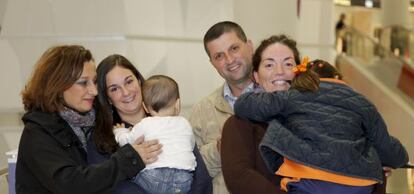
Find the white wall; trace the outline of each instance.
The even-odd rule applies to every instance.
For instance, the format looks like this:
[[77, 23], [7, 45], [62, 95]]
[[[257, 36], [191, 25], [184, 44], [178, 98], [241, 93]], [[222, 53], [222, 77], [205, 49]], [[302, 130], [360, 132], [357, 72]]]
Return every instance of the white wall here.
[[232, 20], [240, 23], [256, 46], [263, 39], [275, 34], [284, 33], [297, 40], [302, 54], [316, 58], [330, 59], [329, 50], [333, 44], [332, 24], [333, 4], [331, 0], [311, 0], [301, 1], [300, 16], [297, 15], [297, 1], [287, 0], [172, 0], [80, 0], [62, 1], [40, 0], [0, 0], [0, 21], [3, 28], [0, 34], [0, 91], [4, 91], [0, 97], [0, 112], [9, 112], [14, 123], [0, 124], [3, 130], [0, 137], [7, 136], [6, 147], [2, 146], [0, 153], [16, 147], [21, 128], [18, 120], [22, 111], [22, 107], [19, 93], [32, 72], [33, 66], [43, 52], [48, 48], [57, 44], [80, 44], [91, 50], [97, 63], [107, 56], [114, 53], [123, 54], [133, 62], [145, 77], [155, 74], [167, 74], [179, 82], [185, 116], [192, 105], [224, 82], [209, 62], [203, 47], [202, 38], [209, 27], [222, 20]]
[[20, 110], [22, 106], [20, 101], [18, 95], [22, 87], [21, 76], [21, 70], [19, 65], [19, 60], [14, 51], [10, 46], [9, 42], [4, 40], [0, 40], [0, 58], [2, 62], [0, 64], [2, 64], [0, 68], [0, 81], [1, 99], [1, 109], [4, 110], [0, 112], [15, 111]]
[[298, 15], [298, 8], [297, 1], [287, 0], [258, 0], [254, 1], [246, 0], [236, 0], [234, 6], [235, 21], [242, 25], [248, 35], [254, 43], [256, 48], [262, 40], [276, 34], [287, 34], [298, 42], [298, 46], [302, 56], [308, 56], [312, 59], [319, 58], [327, 60], [333, 63], [335, 54], [334, 51], [334, 34], [333, 25], [334, 21], [332, 20], [334, 8], [332, 0], [311, 0], [301, 1]]
[[0, 27], [2, 26], [3, 22], [2, 23], [4, 14], [5, 13], [6, 5], [7, 0], [0, 0]]
[[[194, 1], [174, 0], [155, 0], [150, 2], [142, 0], [126, 0], [122, 1], [114, 0], [97, 0], [85, 1], [81, 0], [67, 1], [47, 1], [14, 0], [7, 2], [1, 39], [1, 49], [8, 51], [0, 54], [9, 56], [0, 58], [1, 64], [10, 64], [0, 66], [0, 72], [4, 72], [9, 76], [4, 78], [18, 84], [10, 91], [9, 96], [4, 96], [0, 98], [7, 98], [7, 103], [1, 103], [0, 108], [11, 107], [21, 107], [18, 94], [32, 71], [32, 67], [43, 51], [52, 45], [65, 43], [82, 44], [92, 51], [97, 62], [109, 54], [116, 53], [124, 54], [136, 64], [146, 77], [152, 74], [166, 74], [174, 77], [179, 82], [182, 92], [184, 105], [191, 105], [223, 82], [214, 72], [203, 49], [202, 42], [202, 36], [209, 26], [220, 20], [233, 20], [232, 1], [219, 0], [206, 2], [201, 0]], [[9, 65], [13, 66], [11, 73]], [[8, 87], [3, 85], [1, 89]]]
[[115, 53], [123, 54], [135, 64], [145, 77], [155, 74], [164, 74], [172, 76], [179, 83], [184, 109], [188, 110], [194, 103], [220, 85], [222, 81], [210, 64], [202, 45], [202, 37], [205, 31], [213, 24], [221, 20], [233, 20], [233, 2], [229, 0], [211, 0], [207, 2], [200, 0], [154, 0], [150, 1], [140, 0], [91, 0], [87, 1], [81, 0], [61, 1], [39, 0], [35, 1], [27, 0], [1, 0], [0, 5], [6, 5], [0, 9], [4, 11], [2, 23], [3, 29], [0, 35], [0, 92], [0, 114], [0, 135], [0, 167], [5, 167], [4, 152], [17, 147], [22, 128], [19, 120], [22, 110], [21, 100], [19, 95], [31, 73], [34, 65], [42, 53], [48, 48], [57, 44], [80, 44], [91, 50], [97, 62], [109, 55]]
[[382, 13], [382, 18], [383, 24], [384, 26], [397, 25], [405, 26], [409, 28], [411, 28], [412, 27], [410, 14], [409, 11], [410, 4], [410, 0], [383, 0], [381, 1]]
[[306, 0], [302, 2], [301, 14], [298, 23], [298, 35], [297, 40], [302, 56], [308, 56], [312, 59], [320, 58], [326, 60], [334, 65], [334, 59], [336, 55], [334, 48], [334, 23], [333, 19], [334, 15], [334, 5], [332, 0]]
[[[299, 46], [303, 51], [303, 55], [309, 55], [313, 58], [330, 58], [325, 50], [332, 45], [331, 20], [333, 4], [330, 0], [312, 0], [302, 1], [299, 18], [297, 14], [297, 6], [296, 1], [284, 0], [260, 0], [256, 1], [242, 0], [212, 0], [208, 1], [198, 0], [155, 0], [151, 1], [141, 0], [89, 0], [56, 1], [42, 0], [35, 1], [25, 0], [9, 0], [5, 4], [3, 0], [2, 4], [6, 5], [3, 22], [3, 30], [0, 37], [2, 53], [0, 55], [8, 55], [0, 58], [1, 65], [0, 72], [10, 72], [3, 77], [16, 84], [11, 91], [7, 85], [1, 85], [1, 89], [5, 89], [9, 91], [8, 95], [0, 97], [0, 105], [0, 109], [11, 107], [21, 108], [19, 93], [31, 73], [34, 64], [44, 50], [53, 45], [70, 43], [84, 45], [92, 51], [97, 62], [112, 53], [118, 53], [126, 55], [139, 69], [146, 76], [153, 74], [167, 74], [177, 79], [181, 87], [184, 106], [190, 106], [223, 82], [210, 64], [202, 46], [202, 38], [206, 30], [213, 24], [222, 20], [235, 20], [241, 24], [250, 38], [258, 45], [259, 41], [273, 34], [285, 33], [298, 40]], [[324, 13], [320, 14], [323, 9]]]
[[288, 35], [293, 38], [297, 38], [297, 27], [298, 19], [296, 15], [296, 1], [286, 0], [258, 0], [254, 1], [248, 0], [236, 0], [234, 6], [234, 13], [235, 21], [239, 23], [243, 27], [247, 34], [253, 42], [256, 48], [260, 43], [260, 41], [271, 36], [271, 35], [283, 33]]

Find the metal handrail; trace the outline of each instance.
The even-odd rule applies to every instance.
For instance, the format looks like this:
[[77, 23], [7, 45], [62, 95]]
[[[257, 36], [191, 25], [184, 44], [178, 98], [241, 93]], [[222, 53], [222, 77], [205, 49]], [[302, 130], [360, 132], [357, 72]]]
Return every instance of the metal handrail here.
[[412, 163], [408, 163], [403, 166], [400, 168], [407, 168], [414, 169], [414, 164]]
[[[408, 32], [409, 37], [414, 37], [414, 30], [412, 29], [410, 29], [404, 26], [398, 25], [388, 25], [390, 26], [386, 26], [379, 29], [383, 32], [384, 32], [388, 30], [396, 29], [396, 28], [400, 30], [405, 31], [407, 34]], [[408, 61], [407, 58], [400, 56], [395, 56], [397, 57], [405, 64], [409, 66], [413, 69], [414, 69], [414, 65], [413, 61], [414, 56], [410, 56], [409, 57]], [[411, 50], [414, 49], [414, 45], [410, 46], [410, 45], [408, 47], [408, 52], [412, 55]], [[410, 40], [408, 40], [408, 45], [409, 43], [410, 44]], [[389, 50], [392, 52], [391, 50], [387, 48], [387, 50]], [[385, 48], [382, 44], [381, 46]]]
[[407, 31], [413, 33], [414, 33], [414, 30], [412, 29], [410, 29], [404, 26], [398, 25], [390, 25], [386, 26], [379, 28], [382, 30], [386, 29], [399, 28], [405, 30], [403, 31]]
[[1, 176], [8, 173], [8, 168], [6, 167], [1, 169], [0, 170], [0, 176]]
[[8, 182], [8, 168], [6, 167], [1, 169], [0, 170], [0, 177], [2, 176], [6, 176], [5, 177]]
[[[350, 32], [358, 34], [358, 35], [363, 37], [369, 40], [373, 43], [375, 44], [379, 44], [379, 42], [375, 39], [363, 33], [355, 28], [351, 26], [347, 26], [344, 30], [346, 31], [344, 32], [350, 31]], [[381, 44], [380, 46], [382, 46]]]
[[[379, 43], [379, 41], [365, 34], [353, 27], [347, 27], [344, 29], [344, 33], [349, 35], [350, 34], [354, 34], [370, 42], [377, 48], [384, 52], [384, 55], [390, 56], [398, 60], [404, 64], [406, 64], [410, 66], [414, 69], [414, 64], [411, 63], [411, 61], [409, 61], [402, 57], [396, 56], [394, 54], [391, 50], [390, 48], [387, 48]], [[413, 31], [412, 33], [414, 33]]]

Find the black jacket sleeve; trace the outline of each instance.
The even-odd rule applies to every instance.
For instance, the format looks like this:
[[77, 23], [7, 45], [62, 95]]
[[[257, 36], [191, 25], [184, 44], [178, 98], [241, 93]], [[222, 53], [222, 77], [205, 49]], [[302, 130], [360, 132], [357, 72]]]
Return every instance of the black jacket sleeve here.
[[[87, 165], [85, 157], [82, 148], [69, 144], [63, 145], [57, 141], [54, 136], [46, 132], [38, 125], [31, 123], [26, 123], [21, 139], [19, 149], [16, 173], [16, 187], [17, 193], [33, 193], [37, 187], [42, 188], [52, 193], [67, 194], [78, 193], [76, 194], [107, 193], [113, 187], [122, 181], [134, 176], [145, 167], [144, 163], [134, 149], [129, 144], [121, 148], [112, 155], [110, 159], [100, 164]], [[35, 184], [40, 183], [40, 185]]]

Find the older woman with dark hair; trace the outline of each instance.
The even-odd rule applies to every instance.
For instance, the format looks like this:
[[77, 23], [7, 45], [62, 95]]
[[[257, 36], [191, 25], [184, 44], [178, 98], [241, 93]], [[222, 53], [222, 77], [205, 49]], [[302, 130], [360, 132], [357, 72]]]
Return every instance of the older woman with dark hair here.
[[145, 167], [145, 163], [151, 162], [140, 158], [154, 158], [160, 151], [156, 141], [123, 146], [113, 153], [110, 160], [94, 165], [88, 165], [87, 161], [88, 141], [92, 130], [95, 126], [95, 112], [93, 105], [97, 93], [95, 63], [90, 51], [81, 46], [73, 45], [51, 47], [43, 54], [37, 63], [32, 76], [22, 93], [24, 107], [26, 112], [22, 119], [25, 125], [20, 142], [16, 170], [16, 193], [76, 193], [80, 194], [101, 193], [107, 193], [116, 185], [123, 181], [131, 178]]
[[[120, 149], [115, 140], [113, 132], [113, 126], [118, 123], [122, 123], [128, 128], [138, 123], [147, 116], [142, 105], [142, 97], [141, 90], [144, 79], [140, 73], [130, 61], [121, 55], [115, 54], [109, 56], [102, 60], [97, 69], [98, 79], [98, 83], [97, 126], [92, 137], [94, 141], [89, 143], [91, 148], [88, 154], [88, 159], [90, 163], [100, 163], [109, 160], [111, 154], [116, 153], [116, 150]], [[196, 146], [195, 145], [194, 154], [196, 157], [197, 166], [194, 172], [192, 185], [189, 193], [206, 194], [212, 192], [212, 188], [211, 179], [208, 174], [205, 164]], [[123, 182], [121, 186], [117, 187], [114, 193], [144, 193], [144, 190], [131, 182]], [[143, 158], [144, 161], [153, 162], [158, 158], [156, 156], [151, 158]]]

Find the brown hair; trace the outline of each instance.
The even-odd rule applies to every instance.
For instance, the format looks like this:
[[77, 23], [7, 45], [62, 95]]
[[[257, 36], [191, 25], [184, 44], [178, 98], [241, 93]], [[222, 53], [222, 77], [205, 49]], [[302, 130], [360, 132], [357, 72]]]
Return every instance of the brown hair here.
[[139, 81], [141, 88], [145, 80], [143, 76], [129, 60], [123, 56], [118, 54], [114, 54], [107, 57], [100, 62], [97, 68], [97, 78], [98, 96], [98, 100], [95, 101], [96, 105], [96, 128], [93, 135], [94, 141], [98, 150], [105, 153], [112, 153], [117, 150], [118, 146], [112, 131], [114, 124], [119, 123], [123, 123], [115, 107], [110, 104], [108, 95], [107, 94], [107, 88], [106, 77], [109, 72], [117, 66], [130, 70]]
[[30, 111], [34, 109], [40, 109], [40, 111], [51, 113], [56, 112], [62, 109], [64, 105], [63, 96], [63, 92], [72, 86], [80, 77], [83, 71], [84, 63], [93, 60], [91, 52], [82, 46], [76, 45], [64, 45], [60, 46], [52, 47], [45, 51], [35, 65], [35, 68], [31, 76], [21, 94], [25, 111]]
[[179, 90], [178, 85], [175, 80], [167, 76], [163, 75], [154, 75], [149, 78], [144, 82], [142, 90], [143, 100], [146, 106], [151, 109], [157, 112], [162, 109], [172, 106], [176, 101], [179, 97]]
[[210, 27], [204, 36], [203, 43], [204, 41], [204, 46], [205, 50], [210, 58], [210, 54], [207, 48], [207, 44], [212, 41], [218, 38], [225, 33], [232, 32], [232, 31], [236, 33], [237, 37], [244, 42], [247, 42], [247, 38], [241, 26], [234, 22], [228, 21], [224, 21], [217, 23]]
[[309, 66], [307, 67], [312, 70], [318, 74], [320, 78], [333, 78], [337, 79], [342, 80], [342, 76], [340, 72], [333, 66], [329, 63], [323, 60], [317, 59], [312, 61], [311, 61]]
[[271, 45], [276, 44], [276, 43], [284, 45], [291, 49], [292, 53], [293, 51], [294, 59], [296, 64], [300, 64], [300, 54], [298, 48], [297, 50], [297, 45], [295, 40], [291, 39], [285, 35], [281, 34], [283, 35], [274, 35], [266, 39], [264, 39], [256, 50], [253, 56], [252, 62], [253, 66], [253, 71], [256, 72], [258, 71], [262, 58], [262, 54], [265, 49]]
[[312, 71], [313, 70], [308, 70], [305, 72], [300, 72], [296, 75], [292, 81], [291, 86], [292, 89], [295, 89], [302, 92], [310, 91], [311, 92], [316, 92], [319, 88], [319, 84], [320, 82], [318, 74]]

